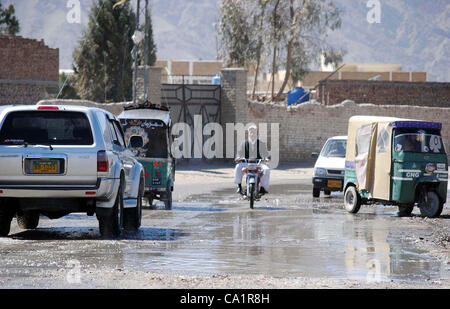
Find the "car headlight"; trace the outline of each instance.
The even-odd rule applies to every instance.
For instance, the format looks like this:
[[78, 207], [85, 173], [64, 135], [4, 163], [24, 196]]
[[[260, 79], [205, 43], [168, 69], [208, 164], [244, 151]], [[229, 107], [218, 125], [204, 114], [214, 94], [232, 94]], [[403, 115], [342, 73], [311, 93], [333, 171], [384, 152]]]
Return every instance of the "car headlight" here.
[[317, 176], [325, 176], [327, 172], [326, 173], [326, 169], [322, 168], [315, 168], [314, 171], [314, 175]]

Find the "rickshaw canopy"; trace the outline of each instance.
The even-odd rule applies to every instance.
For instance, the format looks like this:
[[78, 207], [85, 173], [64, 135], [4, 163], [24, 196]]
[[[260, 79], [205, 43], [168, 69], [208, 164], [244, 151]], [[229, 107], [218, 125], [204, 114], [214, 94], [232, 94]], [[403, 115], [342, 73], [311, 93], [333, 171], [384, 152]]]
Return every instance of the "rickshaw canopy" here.
[[169, 127], [171, 123], [170, 113], [169, 111], [154, 109], [132, 109], [130, 110], [125, 110], [117, 117], [120, 119], [127, 119], [150, 120], [159, 120], [163, 122]]

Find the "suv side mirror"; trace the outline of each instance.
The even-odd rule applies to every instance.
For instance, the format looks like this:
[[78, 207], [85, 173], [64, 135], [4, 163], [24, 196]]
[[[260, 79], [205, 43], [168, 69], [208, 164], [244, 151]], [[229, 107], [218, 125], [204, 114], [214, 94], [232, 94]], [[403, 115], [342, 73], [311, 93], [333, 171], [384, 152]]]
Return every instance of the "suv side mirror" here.
[[319, 153], [315, 152], [312, 152], [311, 156], [312, 158], [316, 158], [317, 159], [319, 157]]

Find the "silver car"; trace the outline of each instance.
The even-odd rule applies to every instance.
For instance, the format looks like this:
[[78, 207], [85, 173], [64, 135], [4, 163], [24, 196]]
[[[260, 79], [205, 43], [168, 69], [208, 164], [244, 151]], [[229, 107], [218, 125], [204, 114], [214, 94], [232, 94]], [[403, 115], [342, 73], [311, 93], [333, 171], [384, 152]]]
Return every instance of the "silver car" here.
[[101, 109], [76, 106], [37, 106], [0, 106], [0, 237], [8, 236], [12, 219], [16, 216], [19, 227], [32, 230], [38, 226], [40, 214], [54, 220], [70, 213], [82, 212], [90, 216], [96, 215], [99, 222], [100, 235], [107, 238], [119, 236], [122, 228], [129, 229], [138, 229], [141, 223], [142, 199], [144, 188], [144, 169], [127, 148], [120, 123], [114, 115]]

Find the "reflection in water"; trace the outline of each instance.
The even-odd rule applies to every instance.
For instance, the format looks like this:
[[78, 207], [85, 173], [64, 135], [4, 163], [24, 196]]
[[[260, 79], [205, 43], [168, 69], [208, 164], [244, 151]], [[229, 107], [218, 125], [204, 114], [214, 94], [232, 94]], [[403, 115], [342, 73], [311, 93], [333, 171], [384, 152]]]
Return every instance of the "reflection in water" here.
[[[127, 260], [137, 262], [141, 268], [173, 273], [208, 274], [222, 273], [239, 274], [262, 274], [272, 276], [297, 276], [359, 279], [371, 281], [388, 280], [422, 280], [429, 277], [439, 277], [441, 264], [436, 260], [417, 251], [412, 244], [401, 239], [409, 225], [397, 226], [398, 218], [388, 214], [390, 210], [374, 207], [355, 216], [347, 214], [342, 208], [342, 198], [320, 199], [314, 200], [312, 208], [309, 190], [307, 195], [295, 196], [295, 207], [287, 203], [260, 203], [260, 207], [254, 210], [248, 209], [247, 203], [233, 201], [230, 205], [223, 202], [228, 193], [215, 194], [218, 203], [205, 206], [203, 211], [176, 211], [172, 213], [173, 220], [178, 223], [177, 227], [190, 235], [170, 243], [170, 248], [165, 244], [158, 244], [158, 251], [162, 256], [147, 256], [143, 249], [126, 250]], [[220, 207], [226, 211], [215, 212], [208, 209]], [[155, 224], [162, 225], [154, 217]], [[303, 202], [297, 207], [298, 199]], [[376, 214], [370, 213], [375, 208]]]
[[356, 216], [347, 214], [345, 218], [344, 235], [346, 239], [345, 262], [348, 278], [355, 279], [365, 277], [369, 281], [404, 280], [425, 280], [431, 278], [439, 278], [441, 267], [440, 263], [436, 260], [423, 254], [408, 243], [403, 238], [404, 232], [395, 227], [396, 217], [370, 216], [360, 215]]
[[[270, 276], [347, 278], [369, 280], [423, 280], [429, 278], [439, 278], [441, 274], [441, 263], [415, 249], [414, 245], [401, 238], [412, 228], [424, 228], [403, 223], [400, 218], [390, 215], [391, 210], [376, 206], [363, 210], [357, 215], [347, 214], [342, 208], [342, 198], [311, 199], [310, 191], [300, 194], [294, 186], [284, 186], [284, 190], [294, 190], [290, 201], [287, 196], [273, 196], [280, 202], [261, 202], [256, 210], [250, 210], [247, 202], [234, 200], [224, 203], [233, 193], [228, 191], [200, 198], [195, 202], [177, 204], [173, 211], [144, 211], [143, 229], [136, 233], [125, 233], [119, 240], [103, 241], [98, 240], [98, 223], [94, 218], [86, 222], [73, 217], [58, 222], [64, 226], [39, 229], [35, 231], [17, 233], [11, 244], [5, 243], [0, 246], [0, 263], [10, 271], [18, 273], [23, 270], [23, 265], [32, 265], [27, 270], [35, 268], [64, 268], [68, 259], [80, 261], [83, 271], [103, 267], [195, 275], [224, 273], [231, 274], [261, 274]], [[278, 186], [270, 192], [283, 192]]]
[[260, 244], [260, 242], [263, 237], [263, 226], [256, 221], [256, 214], [253, 212], [248, 212], [234, 217], [233, 222], [233, 240], [236, 242], [250, 242], [250, 245], [243, 247], [243, 255], [254, 256], [263, 255], [263, 248]]
[[390, 278], [391, 262], [390, 256], [391, 250], [390, 246], [387, 240], [389, 233], [389, 222], [382, 220], [364, 220], [364, 216], [359, 217], [349, 214], [345, 215], [344, 235], [347, 239], [345, 251], [345, 263], [347, 271], [347, 277], [350, 279], [359, 279], [365, 275], [368, 281], [382, 281]]

